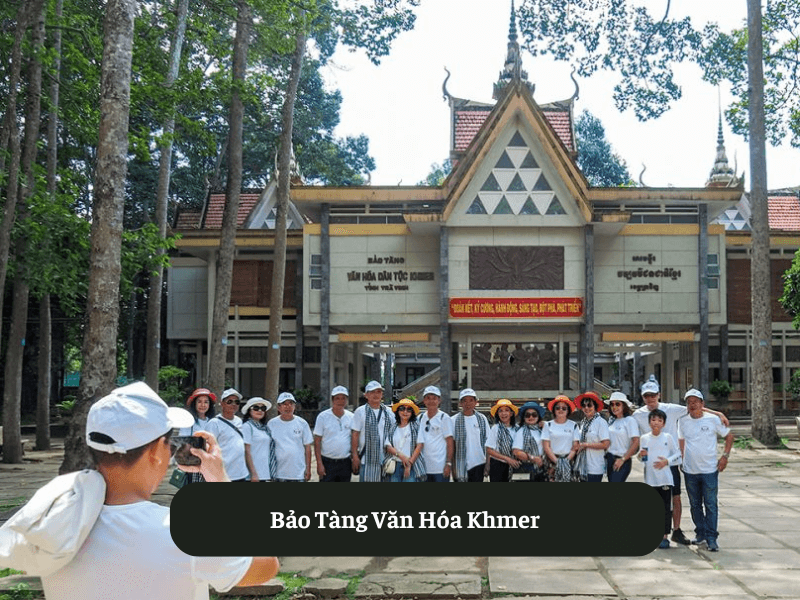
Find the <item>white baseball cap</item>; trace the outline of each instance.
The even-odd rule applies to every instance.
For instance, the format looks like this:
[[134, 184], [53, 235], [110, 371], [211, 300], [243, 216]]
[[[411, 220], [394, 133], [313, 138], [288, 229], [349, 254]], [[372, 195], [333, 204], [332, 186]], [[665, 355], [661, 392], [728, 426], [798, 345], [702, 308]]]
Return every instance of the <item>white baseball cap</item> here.
[[473, 389], [469, 388], [465, 388], [459, 392], [459, 401], [465, 397], [467, 396], [471, 396], [476, 398], [477, 401], [477, 395], [476, 393]]
[[253, 406], [258, 404], [262, 404], [266, 407], [266, 411], [269, 411], [272, 406], [271, 402], [261, 397], [251, 397], [244, 406], [241, 410], [242, 415], [246, 415], [248, 410]]
[[[169, 407], [145, 382], [137, 382], [132, 384], [116, 389], [92, 405], [87, 416], [86, 429], [86, 442], [89, 447], [103, 452], [124, 454], [131, 450], [141, 447], [159, 438], [174, 428], [191, 427], [194, 423], [194, 418], [185, 408]], [[107, 442], [93, 441], [94, 434], [101, 434], [112, 440]]]
[[684, 400], [686, 400], [690, 397], [696, 397], [704, 401], [704, 397], [701, 391], [698, 390], [694, 388], [691, 388], [686, 392], [684, 396]]
[[432, 394], [441, 397], [441, 392], [439, 388], [435, 386], [428, 386], [424, 389], [423, 394], [423, 398], [425, 395]]
[[278, 396], [277, 400], [277, 404], [281, 404], [287, 401], [291, 401], [294, 403], [298, 403], [292, 393], [288, 392], [283, 392]]
[[365, 389], [365, 393], [366, 393], [379, 389], [384, 390], [383, 386], [377, 381], [373, 380], [366, 384]]
[[228, 388], [223, 392], [221, 396], [221, 400], [223, 400], [230, 396], [236, 396], [241, 401], [243, 397], [241, 393], [239, 393], [236, 389], [232, 388]]
[[343, 386], [339, 385], [340, 386], [335, 386], [331, 391], [331, 397], [335, 396], [339, 394], [342, 394], [349, 397], [349, 393], [347, 388]]
[[658, 383], [653, 374], [651, 374], [647, 382], [644, 383], [641, 387], [641, 394], [643, 395], [648, 393], [655, 394], [660, 393], [660, 388]]

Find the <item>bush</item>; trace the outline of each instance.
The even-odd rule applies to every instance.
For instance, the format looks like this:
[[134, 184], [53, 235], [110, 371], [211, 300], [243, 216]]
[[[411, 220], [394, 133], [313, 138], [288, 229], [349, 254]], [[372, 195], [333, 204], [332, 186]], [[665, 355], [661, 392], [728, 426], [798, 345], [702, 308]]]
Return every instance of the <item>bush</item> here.
[[716, 380], [710, 384], [710, 393], [718, 398], [727, 398], [734, 389], [728, 381], [720, 380]]
[[166, 403], [170, 405], [182, 405], [185, 397], [182, 382], [188, 377], [188, 371], [171, 365], [167, 365], [160, 368], [158, 373], [159, 389], [159, 394]]

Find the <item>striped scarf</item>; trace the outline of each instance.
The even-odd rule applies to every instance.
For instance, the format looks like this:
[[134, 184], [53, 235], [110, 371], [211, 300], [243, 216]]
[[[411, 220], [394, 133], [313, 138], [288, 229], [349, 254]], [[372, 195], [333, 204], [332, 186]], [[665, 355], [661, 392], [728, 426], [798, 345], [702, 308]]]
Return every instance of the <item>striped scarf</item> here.
[[[574, 468], [575, 474], [579, 481], [585, 481], [588, 479], [586, 450], [580, 450], [576, 458]], [[585, 444], [589, 429], [594, 420], [600, 417], [599, 413], [595, 413], [595, 415], [590, 419], [583, 418], [580, 424], [581, 429], [580, 442]]]
[[[538, 426], [531, 427], [527, 425], [522, 426], [523, 445], [522, 449], [527, 455], [536, 456], [541, 456], [538, 444], [535, 438], [532, 434], [533, 430], [538, 430]], [[538, 465], [534, 464], [523, 465], [522, 471], [530, 473], [538, 473], [541, 469]]]
[[381, 482], [381, 469], [384, 457], [384, 450], [381, 444], [379, 430], [382, 420], [385, 433], [384, 439], [388, 439], [388, 433], [390, 425], [390, 415], [387, 408], [381, 403], [379, 417], [375, 416], [374, 410], [367, 404], [365, 408], [365, 422], [364, 429], [365, 443], [363, 451], [363, 458], [361, 464], [360, 481], [367, 482]]
[[[417, 481], [422, 481], [426, 476], [426, 469], [424, 459], [421, 452], [412, 465], [412, 471]], [[420, 423], [415, 421], [409, 423], [411, 441], [410, 448], [410, 452], [409, 456], [412, 456], [417, 444]], [[391, 423], [387, 434], [386, 443], [392, 445], [393, 439], [398, 426], [396, 423]], [[402, 462], [398, 461], [396, 468], [403, 469]]]
[[[466, 458], [467, 454], [466, 439], [467, 441], [465, 419], [463, 413], [459, 413], [454, 419], [454, 437], [455, 451], [454, 462], [455, 480], [462, 482], [467, 481], [467, 471]], [[481, 414], [476, 412], [475, 415], [478, 421], [480, 432], [480, 438], [481, 448], [485, 448], [485, 444], [487, 436], [487, 423], [485, 418]]]
[[[270, 475], [269, 479], [274, 479], [277, 475], [277, 466], [276, 447], [274, 439], [272, 438], [266, 425], [252, 419], [247, 420], [243, 426], [248, 425], [259, 431], [265, 432], [269, 439], [269, 467]], [[259, 474], [259, 480], [268, 480], [264, 478]]]
[[513, 436], [512, 434], [514, 430], [502, 424], [498, 424], [497, 440], [498, 452], [505, 456], [512, 457]]

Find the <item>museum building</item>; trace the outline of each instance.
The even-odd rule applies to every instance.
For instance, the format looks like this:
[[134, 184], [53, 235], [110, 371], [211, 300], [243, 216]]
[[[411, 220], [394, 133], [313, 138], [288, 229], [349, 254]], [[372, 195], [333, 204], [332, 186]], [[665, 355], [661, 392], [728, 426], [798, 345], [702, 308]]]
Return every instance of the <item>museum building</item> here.
[[[338, 187], [293, 185], [290, 193], [280, 389], [312, 388], [324, 399], [332, 385], [347, 385], [353, 394], [367, 379], [380, 378], [392, 396], [418, 393], [426, 384], [437, 384], [446, 398], [457, 399], [459, 388], [474, 387], [482, 401], [504, 397], [520, 402], [593, 388], [604, 394], [619, 388], [631, 394], [651, 372], [661, 380], [665, 400], [678, 401], [681, 391], [693, 386], [708, 392], [710, 381], [727, 378], [735, 385], [731, 400], [745, 402], [750, 351], [749, 206], [741, 181], [727, 164], [720, 119], [716, 157], [708, 183], [699, 188], [591, 187], [578, 167], [572, 110], [578, 93], [568, 100], [539, 105], [523, 70], [512, 17], [506, 62], [494, 87], [495, 104], [452, 97], [443, 86], [451, 108], [450, 156], [454, 167], [441, 186], [382, 186]], [[241, 194], [227, 345], [227, 379], [247, 396], [264, 394], [277, 185], [273, 182], [263, 192]], [[167, 335], [175, 362], [191, 366], [198, 385], [206, 377], [215, 281], [215, 268], [225, 195], [211, 193], [202, 212], [177, 214], [173, 229], [181, 235], [169, 272]], [[780, 278], [800, 244], [800, 207], [796, 194], [770, 198], [773, 298], [773, 358], [776, 410], [794, 406], [782, 386], [800, 365], [800, 340], [777, 300], [783, 288]]]

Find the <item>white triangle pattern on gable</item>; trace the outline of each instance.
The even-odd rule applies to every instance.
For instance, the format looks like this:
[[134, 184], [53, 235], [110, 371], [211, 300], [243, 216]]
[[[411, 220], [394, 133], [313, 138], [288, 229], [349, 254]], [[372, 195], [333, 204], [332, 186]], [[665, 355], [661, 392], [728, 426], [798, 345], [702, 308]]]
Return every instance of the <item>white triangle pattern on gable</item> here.
[[467, 214], [560, 215], [567, 214], [519, 131], [515, 131], [508, 145], [488, 176], [482, 184], [476, 196], [466, 211]]
[[[259, 201], [243, 224], [243, 228], [248, 229], [275, 229], [276, 219], [277, 182], [273, 180]], [[303, 225], [303, 219], [296, 207], [290, 200], [288, 205], [286, 229], [302, 229]]]

